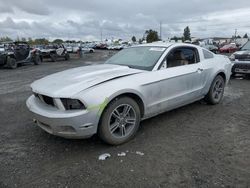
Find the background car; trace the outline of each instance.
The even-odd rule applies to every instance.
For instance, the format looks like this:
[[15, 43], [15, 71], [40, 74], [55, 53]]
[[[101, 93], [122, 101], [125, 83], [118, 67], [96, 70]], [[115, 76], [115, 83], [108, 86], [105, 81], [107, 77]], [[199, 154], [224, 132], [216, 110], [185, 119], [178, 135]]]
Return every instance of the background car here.
[[203, 46], [203, 47], [216, 54], [219, 52], [219, 48], [217, 46], [210, 44], [206, 45]]
[[229, 44], [225, 45], [219, 49], [219, 52], [222, 53], [233, 53], [238, 50], [238, 46], [237, 48], [236, 44]]
[[69, 60], [70, 59], [69, 52], [68, 54], [66, 47], [65, 49], [64, 45], [60, 44], [49, 44], [51, 45], [47, 45], [41, 50], [42, 58], [45, 59], [50, 59], [54, 62], [58, 60], [58, 58], [65, 59], [65, 60]]
[[70, 45], [69, 45], [65, 46], [65, 47], [68, 53], [73, 53], [73, 47]]
[[241, 50], [234, 53], [230, 56], [230, 58], [234, 64], [232, 68], [232, 75], [235, 76], [237, 74], [242, 74], [248, 76], [246, 77], [250, 77], [250, 41], [249, 41], [240, 49]]
[[81, 48], [84, 53], [93, 53], [96, 51], [92, 48], [88, 46], [90, 45], [85, 45], [81, 47]]
[[98, 49], [107, 49], [108, 45], [103, 43], [98, 43], [100, 44], [96, 44], [95, 48]]
[[5, 50], [4, 44], [0, 44], [0, 52], [4, 52]]
[[13, 43], [6, 43], [1, 45], [0, 50], [0, 66], [9, 67], [7, 68], [15, 69], [20, 64], [29, 63], [33, 63], [36, 65], [40, 64], [42, 60], [42, 58], [40, 50], [36, 49], [31, 49], [27, 42], [15, 42]]
[[80, 49], [81, 44], [76, 43], [78, 44], [74, 44], [72, 45], [73, 51], [73, 53], [78, 53]]

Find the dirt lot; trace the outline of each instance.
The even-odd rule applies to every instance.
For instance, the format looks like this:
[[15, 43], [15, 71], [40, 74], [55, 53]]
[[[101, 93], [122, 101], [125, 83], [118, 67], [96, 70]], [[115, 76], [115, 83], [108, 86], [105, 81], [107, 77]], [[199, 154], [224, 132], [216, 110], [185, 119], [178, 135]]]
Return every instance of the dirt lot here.
[[[0, 176], [0, 187], [107, 187], [250, 187], [250, 80], [236, 79], [231, 80], [225, 92], [225, 96], [222, 104], [215, 106], [210, 106], [201, 101], [161, 115], [141, 123], [141, 127], [135, 139], [128, 143], [117, 147], [111, 147], [101, 142], [99, 138], [95, 136], [86, 140], [68, 140], [50, 135], [39, 128], [33, 123], [25, 105], [25, 101], [31, 93], [28, 85], [33, 81], [49, 74], [74, 67], [97, 63], [107, 58], [109, 52], [101, 51], [85, 56], [80, 60], [76, 59], [66, 62], [46, 62], [39, 66], [27, 65], [14, 70], [0, 69]], [[110, 153], [112, 157], [104, 161], [99, 161], [98, 156], [104, 153]], [[117, 155], [122, 152], [127, 154], [123, 157]]]

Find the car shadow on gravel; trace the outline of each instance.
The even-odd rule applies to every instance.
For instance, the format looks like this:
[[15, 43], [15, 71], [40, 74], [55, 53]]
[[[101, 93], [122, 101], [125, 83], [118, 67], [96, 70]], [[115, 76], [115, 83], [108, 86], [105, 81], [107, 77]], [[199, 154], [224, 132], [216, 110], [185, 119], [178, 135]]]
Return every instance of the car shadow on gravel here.
[[[207, 104], [202, 100], [174, 110], [163, 113], [149, 119], [142, 121], [139, 129], [137, 133], [134, 138], [130, 141], [122, 145], [118, 146], [112, 146], [103, 142], [96, 134], [89, 138], [85, 139], [67, 139], [52, 135], [47, 133], [38, 127], [36, 125], [34, 130], [35, 134], [33, 138], [29, 138], [34, 141], [32, 143], [37, 143], [45, 145], [52, 148], [57, 146], [57, 150], [63, 149], [66, 147], [72, 152], [77, 152], [79, 148], [85, 148], [86, 150], [94, 148], [97, 152], [99, 148], [101, 151], [115, 147], [127, 148], [127, 146], [129, 147], [133, 144], [139, 143], [143, 143], [145, 138], [145, 134], [154, 134], [159, 136], [159, 134], [154, 132], [161, 131], [161, 127], [167, 131], [168, 128], [174, 128], [170, 126], [182, 127], [184, 126], [182, 121], [186, 121], [187, 115], [192, 115], [191, 109], [196, 108], [203, 108], [202, 106]], [[165, 125], [165, 123], [168, 124], [169, 125]]]

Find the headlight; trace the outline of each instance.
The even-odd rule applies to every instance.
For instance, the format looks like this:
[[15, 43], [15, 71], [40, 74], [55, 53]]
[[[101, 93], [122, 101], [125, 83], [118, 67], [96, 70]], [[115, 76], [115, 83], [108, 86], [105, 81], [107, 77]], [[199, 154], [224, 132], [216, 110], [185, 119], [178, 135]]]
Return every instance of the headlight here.
[[228, 58], [232, 61], [235, 61], [235, 55], [233, 54]]
[[66, 110], [73, 110], [86, 109], [84, 105], [80, 100], [76, 99], [71, 99], [61, 98], [61, 100]]

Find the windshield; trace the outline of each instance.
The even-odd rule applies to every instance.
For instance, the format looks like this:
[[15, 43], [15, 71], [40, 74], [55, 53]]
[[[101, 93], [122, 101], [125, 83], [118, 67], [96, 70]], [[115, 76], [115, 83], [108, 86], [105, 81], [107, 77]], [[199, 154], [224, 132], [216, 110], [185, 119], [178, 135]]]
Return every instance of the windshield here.
[[137, 69], [146, 70], [152, 70], [155, 65], [159, 59], [166, 49], [165, 47], [149, 47], [142, 46], [140, 47], [135, 47], [124, 49], [112, 57], [107, 61], [105, 62], [108, 64], [112, 64], [128, 66], [128, 67]]
[[250, 41], [246, 43], [242, 48], [242, 50], [250, 50]]

